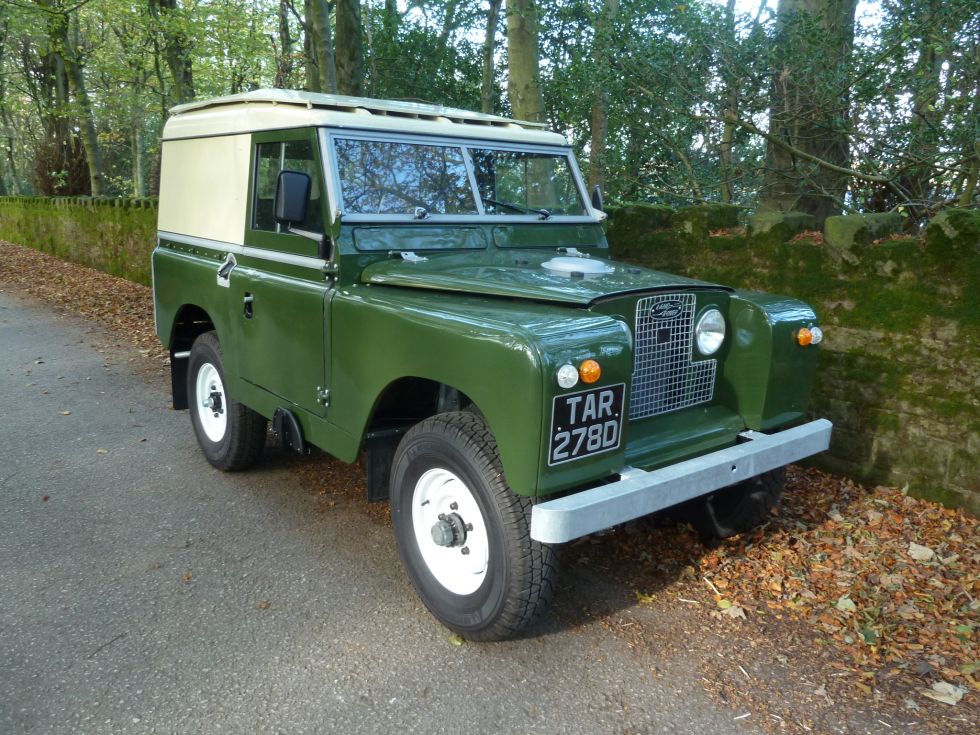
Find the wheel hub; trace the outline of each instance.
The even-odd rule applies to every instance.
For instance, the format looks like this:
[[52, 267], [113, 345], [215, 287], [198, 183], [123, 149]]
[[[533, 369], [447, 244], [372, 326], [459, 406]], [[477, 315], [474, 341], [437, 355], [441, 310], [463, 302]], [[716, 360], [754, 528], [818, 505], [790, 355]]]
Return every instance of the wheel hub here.
[[202, 401], [202, 406], [212, 411], [216, 417], [223, 413], [222, 394], [212, 386], [212, 391], [206, 399]]
[[485, 580], [489, 566], [490, 546], [486, 520], [474, 494], [457, 475], [442, 467], [433, 467], [418, 477], [412, 498], [412, 524], [418, 551], [426, 567], [438, 583], [454, 594], [467, 595], [474, 593]]
[[448, 547], [454, 547], [462, 545], [466, 540], [466, 535], [467, 527], [462, 518], [458, 513], [452, 513], [450, 514], [440, 514], [439, 519], [431, 528], [431, 533], [433, 541], [439, 546]]

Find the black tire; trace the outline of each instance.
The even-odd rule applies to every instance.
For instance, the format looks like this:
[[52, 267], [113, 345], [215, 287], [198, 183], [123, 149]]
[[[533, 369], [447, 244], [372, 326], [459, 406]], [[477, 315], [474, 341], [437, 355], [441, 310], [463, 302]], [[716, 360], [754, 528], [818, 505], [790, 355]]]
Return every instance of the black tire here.
[[[491, 641], [515, 637], [534, 623], [552, 599], [559, 569], [554, 547], [531, 540], [529, 527], [532, 500], [515, 495], [506, 484], [495, 439], [481, 416], [468, 411], [439, 414], [414, 426], [400, 442], [393, 461], [391, 477], [391, 510], [399, 551], [411, 581], [429, 611], [447, 627], [470, 640]], [[462, 483], [469, 495], [458, 505], [470, 535], [457, 545], [441, 547], [428, 537], [427, 518], [438, 512], [440, 503], [446, 504], [445, 512], [460, 517], [446, 498], [438, 499], [427, 510], [428, 497], [416, 507], [415, 499], [423, 497], [426, 476], [451, 476]], [[454, 592], [435, 575], [455, 581], [453, 570], [435, 563], [431, 569], [423, 554], [464, 553], [463, 547], [471, 543], [485, 551], [485, 571], [474, 576], [460, 576], [460, 585], [479, 584], [473, 591]], [[480, 515], [465, 516], [475, 502]], [[422, 537], [416, 529], [417, 515]], [[460, 487], [451, 483], [440, 487]], [[420, 543], [430, 545], [424, 551]]]
[[[265, 444], [267, 429], [266, 419], [229, 396], [227, 390], [220, 343], [213, 330], [197, 337], [192, 347], [187, 371], [187, 392], [192, 425], [201, 449], [208, 462], [217, 468], [226, 471], [240, 471], [252, 466], [261, 455]], [[218, 403], [213, 415], [217, 419], [223, 412], [225, 420], [223, 429], [219, 422], [210, 423], [207, 414], [212, 414], [212, 409], [203, 407], [198, 396], [198, 379], [215, 375], [220, 379], [212, 384]]]
[[690, 524], [704, 538], [727, 538], [755, 528], [769, 518], [772, 510], [778, 505], [785, 484], [786, 468], [778, 468], [740, 483], [690, 501], [679, 506], [671, 515]]

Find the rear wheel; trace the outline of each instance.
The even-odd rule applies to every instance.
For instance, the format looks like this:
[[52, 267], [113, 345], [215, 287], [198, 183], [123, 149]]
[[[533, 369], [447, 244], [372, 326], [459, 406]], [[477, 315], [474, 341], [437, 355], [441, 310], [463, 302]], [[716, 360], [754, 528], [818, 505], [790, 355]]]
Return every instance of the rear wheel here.
[[556, 550], [531, 539], [529, 528], [532, 500], [516, 496], [506, 484], [493, 436], [480, 416], [468, 411], [435, 415], [412, 428], [400, 443], [393, 462], [391, 481], [391, 511], [400, 553], [408, 573], [425, 606], [446, 626], [471, 640], [497, 640], [514, 637], [534, 622], [551, 600], [557, 576]]
[[233, 471], [247, 469], [259, 458], [265, 443], [267, 423], [264, 417], [230, 397], [226, 391], [221, 348], [214, 331], [201, 334], [194, 342], [189, 359], [187, 378], [187, 392], [192, 423], [197, 439], [206, 458], [214, 466], [222, 470]]
[[769, 518], [772, 510], [778, 504], [785, 484], [786, 468], [779, 468], [749, 479], [738, 484], [692, 500], [681, 505], [673, 515], [682, 520], [689, 522], [703, 538], [726, 538], [752, 529]]

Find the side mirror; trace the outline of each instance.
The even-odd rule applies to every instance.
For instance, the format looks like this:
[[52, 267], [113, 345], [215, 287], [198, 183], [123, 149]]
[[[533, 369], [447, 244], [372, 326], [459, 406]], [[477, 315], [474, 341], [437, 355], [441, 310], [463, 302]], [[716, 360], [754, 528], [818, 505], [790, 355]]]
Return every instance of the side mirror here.
[[311, 191], [311, 179], [309, 175], [298, 171], [283, 170], [278, 174], [276, 187], [275, 206], [274, 212], [276, 220], [281, 223], [300, 223], [305, 220]]
[[594, 209], [604, 211], [604, 200], [600, 184], [596, 184], [592, 192], [591, 199], [591, 203]]

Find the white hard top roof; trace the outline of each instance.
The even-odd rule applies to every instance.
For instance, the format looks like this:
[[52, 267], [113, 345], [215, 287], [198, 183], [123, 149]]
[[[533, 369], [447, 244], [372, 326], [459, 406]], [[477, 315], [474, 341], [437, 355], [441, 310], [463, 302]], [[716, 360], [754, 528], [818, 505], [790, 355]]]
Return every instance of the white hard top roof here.
[[163, 140], [312, 126], [324, 126], [512, 141], [546, 145], [567, 145], [563, 136], [545, 131], [545, 124], [515, 120], [499, 116], [434, 105], [403, 101], [395, 101], [277, 89], [260, 89], [244, 93], [192, 102], [174, 107], [164, 129]]

